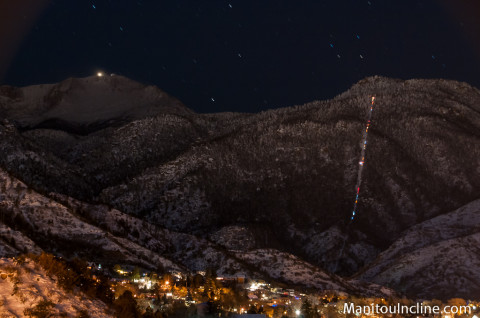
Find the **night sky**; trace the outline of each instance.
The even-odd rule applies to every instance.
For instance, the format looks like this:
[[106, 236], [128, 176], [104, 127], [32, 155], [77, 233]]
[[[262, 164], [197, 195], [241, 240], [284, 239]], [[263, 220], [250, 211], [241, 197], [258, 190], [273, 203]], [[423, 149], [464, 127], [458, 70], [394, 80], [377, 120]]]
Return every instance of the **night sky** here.
[[3, 84], [19, 86], [60, 81], [69, 77], [89, 76], [101, 71], [123, 75], [138, 81], [156, 85], [182, 101], [197, 112], [239, 111], [254, 112], [272, 108], [295, 105], [315, 100], [332, 98], [366, 76], [379, 75], [405, 79], [414, 78], [443, 78], [461, 80], [480, 88], [480, 37], [478, 1], [437, 1], [375, 0], [325, 1], [239, 0], [117, 1], [95, 0], [63, 1], [15, 0], [16, 4], [0, 4], [0, 44], [3, 51], [0, 55], [0, 79]]

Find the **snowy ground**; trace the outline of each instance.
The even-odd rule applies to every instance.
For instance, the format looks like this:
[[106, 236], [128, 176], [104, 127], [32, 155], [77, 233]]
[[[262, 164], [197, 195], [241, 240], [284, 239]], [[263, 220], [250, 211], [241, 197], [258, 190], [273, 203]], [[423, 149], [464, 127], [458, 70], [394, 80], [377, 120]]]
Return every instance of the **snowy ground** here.
[[51, 313], [57, 315], [62, 314], [66, 317], [77, 317], [81, 311], [86, 311], [92, 317], [114, 317], [109, 312], [108, 308], [102, 301], [89, 299], [87, 296], [79, 292], [71, 293], [67, 293], [56, 285], [55, 278], [48, 277], [44, 271], [37, 266], [31, 261], [21, 265], [10, 259], [2, 258], [0, 262], [0, 317], [25, 317], [24, 313], [26, 309], [33, 308], [41, 302], [49, 301], [53, 304], [51, 308]]
[[389, 286], [407, 294], [427, 297], [447, 298], [454, 294], [458, 297], [463, 297], [467, 299], [480, 299], [480, 213], [480, 200], [476, 200], [450, 213], [428, 220], [409, 229], [389, 248], [380, 254], [376, 261], [361, 272], [356, 278]]

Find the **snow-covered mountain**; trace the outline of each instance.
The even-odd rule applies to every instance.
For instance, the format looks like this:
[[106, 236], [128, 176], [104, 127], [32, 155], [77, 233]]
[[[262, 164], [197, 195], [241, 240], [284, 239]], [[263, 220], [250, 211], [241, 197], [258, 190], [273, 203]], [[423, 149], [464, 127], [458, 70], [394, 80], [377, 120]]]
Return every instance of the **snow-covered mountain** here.
[[422, 298], [430, 298], [447, 299], [454, 294], [465, 299], [480, 299], [480, 200], [476, 200], [450, 213], [433, 218], [410, 228], [372, 263], [359, 273], [356, 278], [389, 286], [403, 293]]
[[92, 76], [87, 78], [71, 78], [57, 84], [35, 85], [23, 88], [3, 87], [0, 91], [0, 115], [14, 121], [22, 128], [44, 127], [49, 128], [60, 128], [78, 133], [88, 133], [113, 124], [154, 116], [160, 113], [188, 114], [192, 112], [180, 102], [154, 86], [146, 86], [121, 76], [113, 75]]
[[[155, 87], [147, 87], [118, 75], [68, 80], [58, 84], [20, 88], [0, 87], [0, 165], [3, 183], [21, 184], [2, 188], [0, 206], [6, 207], [4, 215], [11, 217], [22, 214], [25, 222], [18, 228], [5, 221], [4, 255], [36, 248], [66, 254], [61, 242], [77, 242], [79, 255], [89, 257], [114, 256], [126, 262], [137, 260], [146, 265], [153, 259], [167, 266], [195, 270], [212, 264], [226, 273], [252, 272], [278, 279], [277, 268], [268, 267], [270, 250], [285, 260], [299, 258], [320, 273], [337, 269], [341, 275], [352, 275], [369, 266], [381, 253], [389, 250], [409, 229], [449, 213], [480, 198], [480, 92], [467, 84], [442, 80], [396, 80], [379, 77], [367, 78], [334, 99], [253, 114], [226, 113], [214, 114], [196, 114]], [[357, 219], [350, 227], [346, 226], [353, 203], [362, 135], [371, 94], [377, 100], [372, 120]], [[405, 292], [415, 294], [415, 288], [383, 281]], [[20, 247], [10, 243], [7, 237], [14, 236], [24, 243]], [[94, 236], [104, 248], [88, 245]], [[55, 235], [59, 243], [51, 246], [49, 235]], [[377, 282], [374, 274], [359, 278]], [[344, 240], [345, 252], [336, 266]], [[453, 232], [462, 233], [460, 228], [451, 227]]]

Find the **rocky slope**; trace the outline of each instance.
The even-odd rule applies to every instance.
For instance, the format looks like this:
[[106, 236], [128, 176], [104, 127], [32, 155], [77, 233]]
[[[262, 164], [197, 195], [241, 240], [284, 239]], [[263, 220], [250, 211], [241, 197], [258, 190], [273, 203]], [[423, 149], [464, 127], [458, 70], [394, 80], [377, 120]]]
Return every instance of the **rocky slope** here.
[[453, 290], [456, 296], [468, 299], [480, 299], [480, 200], [475, 201], [452, 212], [436, 217], [414, 226], [409, 229], [371, 264], [355, 276], [366, 281], [372, 281], [379, 284], [386, 285], [415, 297], [426, 298], [433, 294], [438, 298], [446, 300], [451, 296]]
[[[191, 267], [203, 257], [191, 259], [180, 252], [186, 247], [178, 242], [193, 241], [195, 246], [209, 246], [216, 251], [224, 250], [231, 255], [241, 249], [245, 251], [272, 249], [299, 257], [312, 264], [331, 271], [335, 269], [341, 245], [347, 237], [345, 251], [338, 265], [339, 274], [351, 275], [368, 265], [412, 227], [450, 212], [477, 199], [480, 187], [480, 92], [467, 84], [441, 80], [417, 80], [403, 81], [377, 77], [365, 79], [333, 100], [251, 114], [196, 114], [154, 88], [149, 88], [121, 77], [74, 79], [51, 86], [22, 88], [1, 87], [0, 92], [0, 115], [5, 119], [0, 126], [0, 167], [38, 193], [81, 214], [91, 226], [102, 228], [129, 241], [183, 266]], [[347, 230], [346, 225], [353, 203], [362, 132], [371, 94], [377, 96], [370, 134], [357, 220]], [[142, 229], [147, 225], [180, 238], [157, 250], [144, 244], [149, 237]], [[123, 229], [104, 227], [112, 225], [101, 215], [113, 215], [118, 211], [125, 219]], [[106, 207], [94, 214], [89, 213], [91, 207]], [[248, 237], [245, 244], [239, 244], [238, 235]], [[225, 263], [225, 256], [217, 256], [218, 264]], [[242, 260], [233, 258], [240, 269]]]
[[[295, 272], [297, 267], [308, 268], [310, 276], [297, 278], [294, 282], [274, 274], [279, 264], [266, 264], [258, 266], [256, 257], [246, 259], [212, 242], [192, 235], [169, 231], [103, 205], [96, 205], [85, 203], [64, 195], [51, 193], [46, 197], [30, 189], [23, 183], [0, 170], [0, 182], [2, 189], [0, 200], [0, 257], [9, 257], [24, 253], [39, 253], [45, 250], [68, 258], [77, 257], [111, 266], [117, 263], [135, 265], [154, 270], [172, 270], [187, 273], [192, 273], [214, 267], [218, 275], [234, 276], [239, 275], [267, 279], [273, 282], [289, 282], [300, 287], [312, 287], [331, 290], [331, 286], [338, 286], [337, 291], [369, 295], [391, 295], [392, 291], [373, 284], [365, 288], [364, 284], [355, 280], [347, 281], [334, 275], [329, 275], [319, 268], [299, 259], [292, 265], [282, 264], [284, 270]], [[295, 258], [295, 256], [273, 250], [269, 254], [273, 256]]]

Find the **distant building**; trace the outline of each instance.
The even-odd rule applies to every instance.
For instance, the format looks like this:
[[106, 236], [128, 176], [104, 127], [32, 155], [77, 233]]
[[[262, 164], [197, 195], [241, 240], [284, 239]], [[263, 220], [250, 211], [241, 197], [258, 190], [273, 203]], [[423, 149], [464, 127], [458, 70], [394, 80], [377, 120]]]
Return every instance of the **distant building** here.
[[235, 276], [220, 276], [216, 278], [218, 280], [228, 284], [228, 283], [232, 283], [245, 284], [246, 278], [244, 275], [239, 275]]
[[245, 284], [246, 278], [246, 277], [242, 275], [238, 275], [237, 278], [237, 283], [241, 284]]

